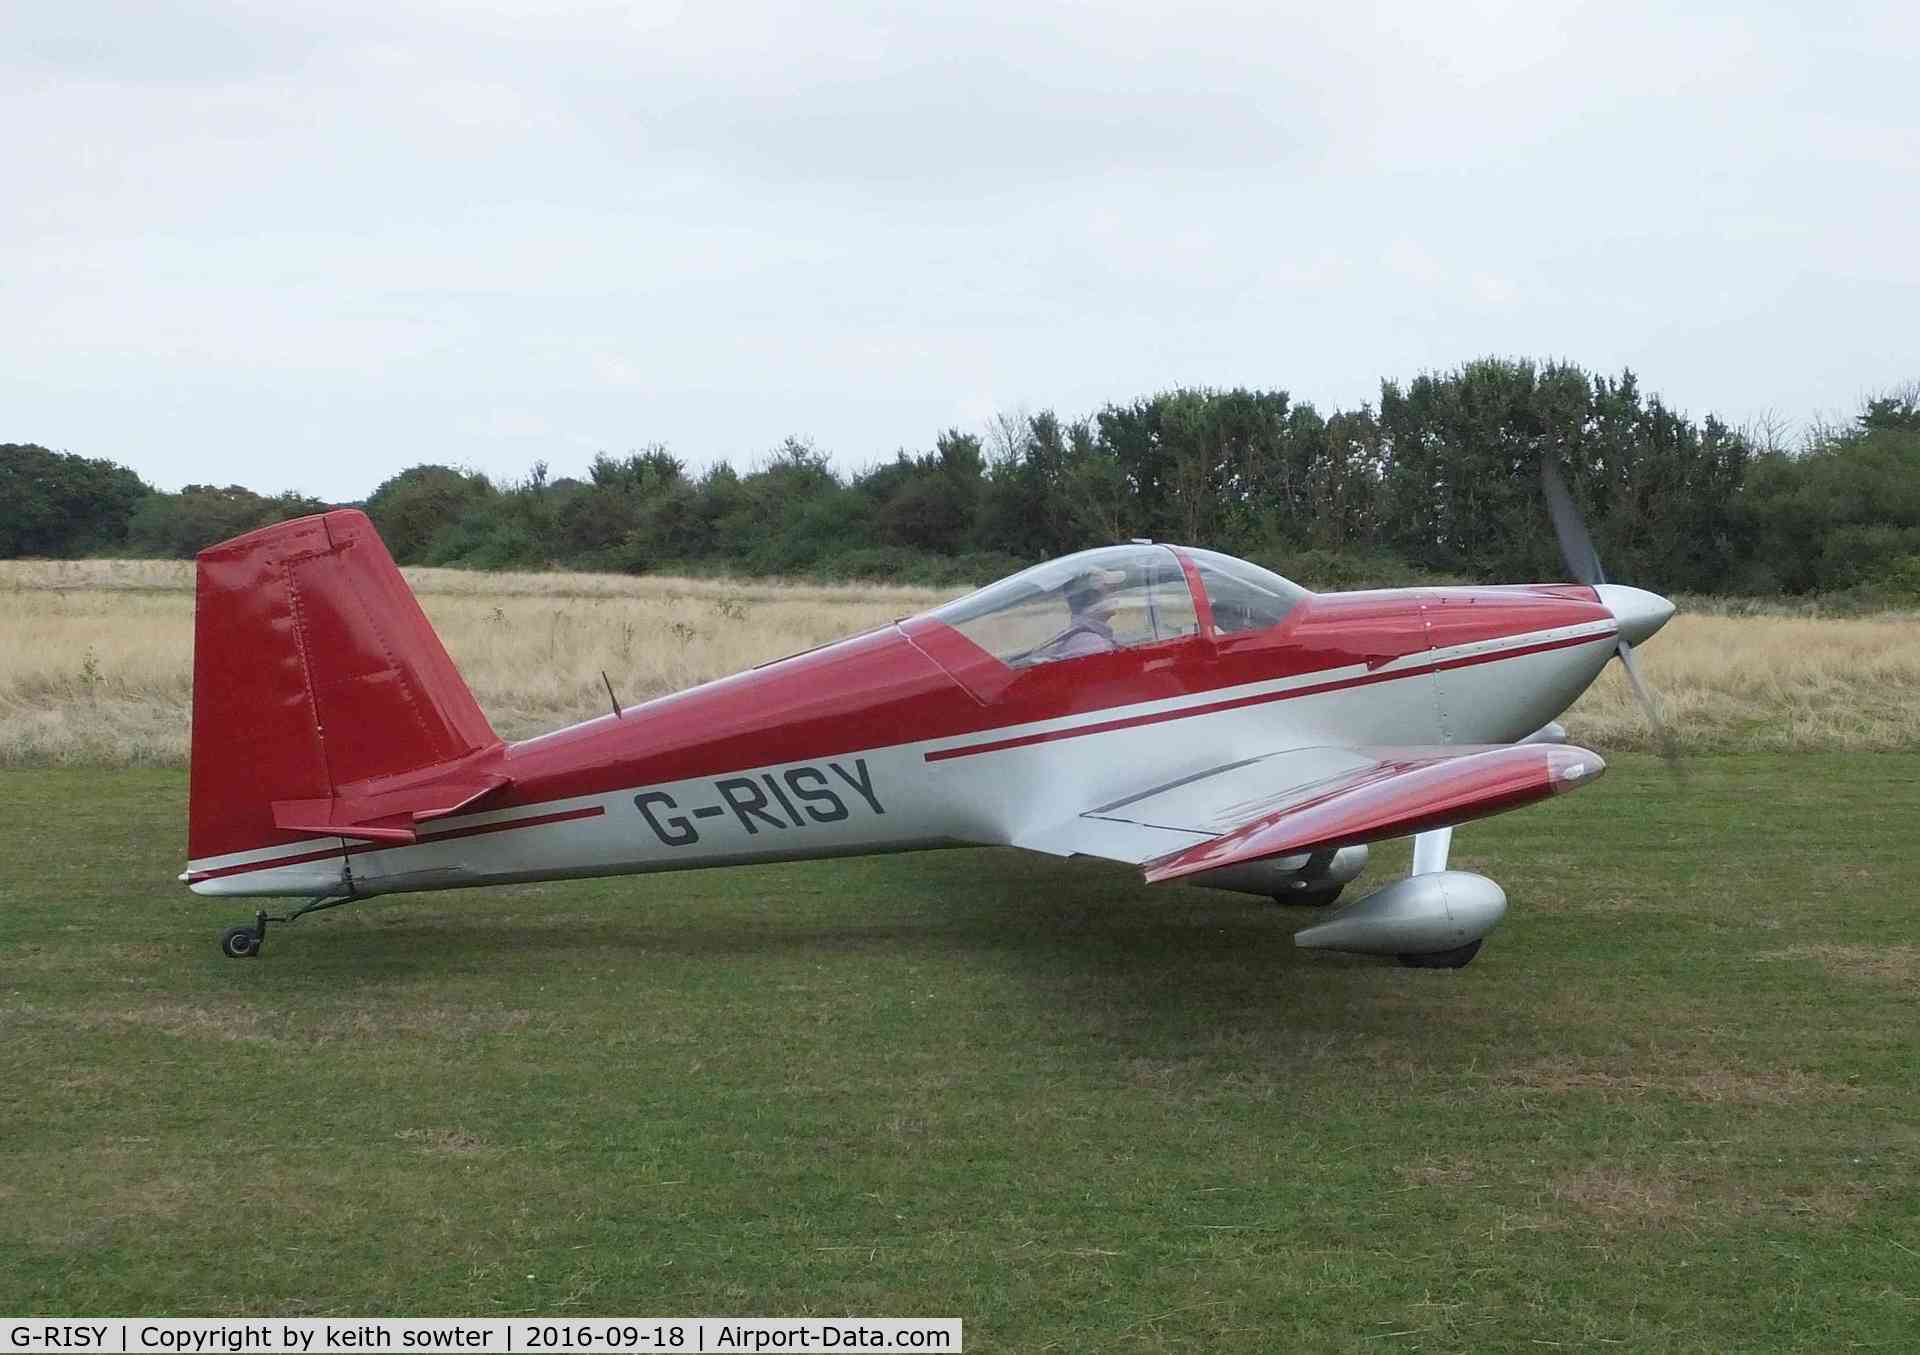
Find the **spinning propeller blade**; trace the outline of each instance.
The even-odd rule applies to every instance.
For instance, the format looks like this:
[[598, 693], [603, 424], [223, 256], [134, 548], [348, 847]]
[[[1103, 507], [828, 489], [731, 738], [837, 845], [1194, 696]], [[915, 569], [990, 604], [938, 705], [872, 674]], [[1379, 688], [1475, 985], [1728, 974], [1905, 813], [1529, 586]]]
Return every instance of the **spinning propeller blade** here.
[[1663, 718], [1658, 700], [1643, 679], [1630, 644], [1622, 639], [1617, 646], [1617, 651], [1636, 697], [1648, 717], [1662, 756], [1675, 771], [1681, 770], [1677, 740]]
[[1591, 586], [1606, 584], [1605, 575], [1590, 537], [1567, 488], [1551, 461], [1542, 460], [1542, 477], [1546, 500], [1563, 556], [1571, 575], [1577, 582]]
[[1659, 703], [1640, 673], [1631, 645], [1649, 638], [1673, 615], [1674, 607], [1667, 599], [1647, 591], [1608, 583], [1592, 540], [1564, 482], [1551, 460], [1542, 460], [1543, 491], [1565, 562], [1574, 579], [1595, 589], [1601, 603], [1613, 612], [1621, 627], [1616, 649], [1636, 698], [1645, 713], [1663, 757], [1677, 770], [1679, 766], [1677, 741], [1661, 716]]

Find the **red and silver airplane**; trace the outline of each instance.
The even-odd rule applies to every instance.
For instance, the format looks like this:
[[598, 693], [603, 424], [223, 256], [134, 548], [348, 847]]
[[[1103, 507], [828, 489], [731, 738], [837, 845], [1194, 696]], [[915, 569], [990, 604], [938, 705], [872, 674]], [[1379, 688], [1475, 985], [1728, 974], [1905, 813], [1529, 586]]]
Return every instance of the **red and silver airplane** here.
[[994, 845], [1128, 862], [1153, 882], [1179, 879], [1301, 902], [1327, 904], [1362, 870], [1370, 841], [1417, 834], [1412, 873], [1296, 933], [1298, 945], [1394, 956], [1423, 968], [1464, 966], [1507, 908], [1497, 883], [1446, 867], [1451, 826], [1586, 785], [1605, 765], [1551, 724], [1619, 653], [1639, 689], [1630, 649], [1657, 631], [1674, 609], [1653, 593], [1606, 583], [1562, 489], [1549, 477], [1549, 495], [1577, 583], [1314, 594], [1256, 565], [1207, 550], [1138, 541], [1051, 560], [919, 616], [520, 743], [497, 738], [366, 516], [347, 509], [267, 527], [203, 551], [198, 558], [188, 883], [197, 894], [304, 898], [292, 912], [226, 930], [226, 955], [257, 955], [269, 923], [380, 894], [969, 845]]

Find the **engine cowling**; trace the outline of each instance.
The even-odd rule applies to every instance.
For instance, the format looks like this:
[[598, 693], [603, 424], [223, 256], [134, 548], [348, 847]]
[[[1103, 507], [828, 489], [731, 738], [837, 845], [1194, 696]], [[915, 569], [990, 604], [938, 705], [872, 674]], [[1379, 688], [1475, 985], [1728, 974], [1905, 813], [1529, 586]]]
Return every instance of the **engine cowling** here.
[[1464, 871], [1437, 871], [1400, 880], [1342, 908], [1325, 921], [1295, 933], [1295, 944], [1301, 947], [1378, 955], [1415, 955], [1436, 953], [1464, 946], [1487, 935], [1502, 920], [1508, 906], [1503, 889], [1490, 879]]
[[1368, 847], [1363, 844], [1338, 848], [1323, 864], [1316, 864], [1312, 854], [1299, 854], [1219, 868], [1188, 877], [1183, 883], [1285, 899], [1288, 895], [1341, 887], [1361, 874], [1368, 860]]

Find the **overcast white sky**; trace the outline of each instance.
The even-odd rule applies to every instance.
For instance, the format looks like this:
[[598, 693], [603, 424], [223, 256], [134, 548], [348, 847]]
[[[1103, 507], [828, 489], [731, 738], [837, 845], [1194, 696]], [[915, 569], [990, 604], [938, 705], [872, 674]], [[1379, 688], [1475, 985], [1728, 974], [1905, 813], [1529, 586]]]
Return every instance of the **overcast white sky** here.
[[651, 4], [142, 2], [5, 5], [0, 28], [0, 438], [123, 461], [163, 488], [207, 480], [351, 500], [408, 464], [442, 460], [516, 477], [538, 458], [576, 474], [593, 454], [663, 441], [688, 462], [751, 464], [788, 434], [807, 435], [851, 469], [1021, 407], [1075, 414], [1179, 384], [1278, 386], [1325, 409], [1377, 399], [1378, 384], [1493, 352], [1623, 368], [1693, 416], [1850, 414], [1863, 394], [1920, 377], [1920, 5], [1901, 3], [1673, 3], [1271, 4]]

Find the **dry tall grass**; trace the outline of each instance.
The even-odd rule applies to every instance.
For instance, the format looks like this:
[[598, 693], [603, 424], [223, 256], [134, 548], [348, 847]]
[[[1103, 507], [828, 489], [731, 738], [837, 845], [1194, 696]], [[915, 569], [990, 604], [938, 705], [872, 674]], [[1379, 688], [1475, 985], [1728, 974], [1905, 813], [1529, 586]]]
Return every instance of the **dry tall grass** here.
[[[601, 671], [607, 672], [622, 703], [632, 704], [855, 633], [939, 604], [952, 594], [918, 589], [574, 574], [485, 574], [419, 568], [405, 572], [434, 625], [497, 731], [511, 741], [603, 713], [609, 708]], [[193, 569], [190, 561], [0, 562], [0, 765], [100, 764], [181, 765], [186, 759], [191, 689]]]
[[[950, 594], [931, 590], [568, 574], [493, 574], [423, 569], [406, 571], [426, 610], [496, 729], [507, 739], [521, 738], [604, 712], [603, 668], [624, 703], [636, 702], [866, 629], [937, 604]], [[192, 565], [186, 561], [0, 562], [0, 765], [119, 764], [180, 765], [185, 761], [191, 688]], [[1644, 667], [1684, 748], [1699, 751], [1920, 748], [1920, 616], [1815, 619], [1793, 615], [1683, 615], [1643, 649]], [[1616, 666], [1577, 704], [1567, 721], [1575, 738], [1603, 751], [1651, 747], [1647, 728]]]
[[[1635, 654], [1682, 749], [1694, 751], [1799, 750], [1887, 751], [1920, 748], [1920, 617], [1905, 614], [1837, 619], [1812, 619], [1766, 615], [1699, 616], [1682, 613]], [[1574, 706], [1566, 721], [1572, 737], [1597, 749], [1651, 747], [1646, 722], [1617, 663]]]

